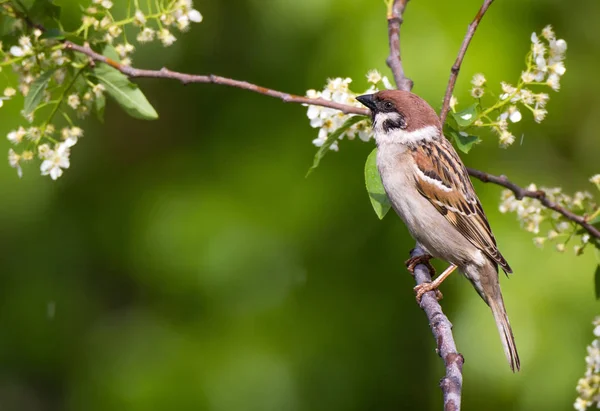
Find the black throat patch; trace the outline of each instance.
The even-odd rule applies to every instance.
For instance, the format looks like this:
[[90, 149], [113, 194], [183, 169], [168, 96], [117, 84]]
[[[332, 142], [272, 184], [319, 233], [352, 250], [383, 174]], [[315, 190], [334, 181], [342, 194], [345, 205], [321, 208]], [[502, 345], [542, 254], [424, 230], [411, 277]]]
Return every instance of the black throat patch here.
[[404, 116], [403, 117], [400, 113], [398, 118], [394, 120], [390, 119], [386, 119], [383, 123], [382, 127], [384, 132], [387, 133], [393, 130], [398, 129], [405, 130], [407, 126]]

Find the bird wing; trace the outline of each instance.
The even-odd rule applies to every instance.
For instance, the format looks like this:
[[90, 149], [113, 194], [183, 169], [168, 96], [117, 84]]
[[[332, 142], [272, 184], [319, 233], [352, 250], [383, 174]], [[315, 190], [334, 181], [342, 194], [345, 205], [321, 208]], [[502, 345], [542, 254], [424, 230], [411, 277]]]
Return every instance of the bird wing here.
[[[414, 146], [412, 150], [412, 154], [415, 160], [415, 179], [417, 190], [471, 243], [486, 254], [489, 258], [501, 266], [504, 271], [508, 273], [512, 272], [510, 267], [496, 246], [496, 242], [480, 202], [476, 195], [466, 169], [450, 142], [443, 135], [441, 139]], [[441, 144], [437, 143], [441, 140]]]

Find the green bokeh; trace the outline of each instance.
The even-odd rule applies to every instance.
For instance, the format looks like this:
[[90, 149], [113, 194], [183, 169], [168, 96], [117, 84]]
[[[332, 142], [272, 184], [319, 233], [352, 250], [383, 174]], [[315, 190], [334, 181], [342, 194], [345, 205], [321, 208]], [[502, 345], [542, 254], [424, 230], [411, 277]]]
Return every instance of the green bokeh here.
[[[372, 144], [344, 141], [308, 179], [304, 178], [315, 151], [304, 108], [244, 91], [212, 85], [182, 85], [172, 81], [140, 80], [139, 84], [161, 117], [149, 123], [128, 117], [114, 104], [108, 104], [104, 126], [92, 120], [84, 124], [85, 136], [73, 150], [71, 168], [56, 182], [40, 176], [35, 166], [25, 167], [23, 180], [7, 165], [0, 167], [0, 307], [0, 410], [99, 410], [326, 411], [441, 409], [438, 381], [444, 372], [424, 315], [414, 302], [413, 282], [402, 264], [414, 242], [393, 212], [380, 222], [374, 214], [364, 187], [363, 166]], [[594, 255], [578, 257], [535, 248], [514, 217], [498, 213], [499, 187], [475, 183], [500, 245], [516, 274], [500, 281], [521, 356], [522, 372], [513, 375], [506, 363], [491, 314], [468, 283], [458, 275], [445, 282], [443, 306], [453, 324], [458, 347], [464, 356], [464, 410], [570, 410], [578, 377], [583, 374], [585, 347], [591, 339], [591, 321], [598, 312], [593, 289]], [[135, 66], [224, 75], [299, 94], [324, 84], [327, 77], [350, 76], [357, 92], [367, 88], [363, 75], [373, 67], [388, 73], [385, 10], [382, 0], [239, 0], [235, 2], [198, 0], [194, 3], [206, 18], [167, 50], [152, 44], [135, 53]], [[576, 2], [509, 0], [495, 3], [485, 17], [466, 58], [457, 87], [459, 101], [467, 102], [470, 76], [483, 71], [491, 85], [519, 77], [531, 33], [550, 23], [569, 45], [561, 93], [551, 93], [548, 119], [539, 126], [527, 117], [516, 128], [525, 138], [505, 151], [497, 148], [497, 140], [487, 137], [464, 158], [467, 165], [506, 175], [520, 184], [560, 185], [567, 191], [593, 189], [586, 180], [600, 170], [600, 83], [595, 80], [600, 57], [600, 39], [596, 31], [600, 3], [594, 0]], [[481, 0], [455, 2], [414, 0], [409, 3], [402, 29], [402, 51], [407, 74], [415, 81], [415, 91], [439, 108], [452, 63], [468, 24]], [[16, 99], [0, 109], [0, 136], [23, 122]], [[73, 25], [79, 11], [75, 1], [62, 0], [64, 23]], [[10, 143], [3, 139], [0, 152], [7, 152]]]

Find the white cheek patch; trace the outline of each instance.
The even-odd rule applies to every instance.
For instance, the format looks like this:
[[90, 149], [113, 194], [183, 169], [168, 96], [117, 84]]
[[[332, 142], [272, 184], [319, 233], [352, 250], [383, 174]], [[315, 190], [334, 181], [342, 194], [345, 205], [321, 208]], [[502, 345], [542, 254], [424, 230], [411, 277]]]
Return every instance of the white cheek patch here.
[[411, 144], [429, 141], [439, 136], [439, 129], [435, 126], [429, 126], [413, 131], [408, 131], [397, 128], [391, 129], [386, 132], [383, 128], [384, 121], [391, 120], [397, 123], [400, 119], [400, 115], [395, 112], [389, 112], [387, 113], [377, 113], [374, 118], [373, 127], [375, 138], [378, 144], [393, 143]]
[[383, 128], [383, 124], [388, 120], [390, 120], [393, 122], [398, 122], [401, 118], [400, 114], [396, 112], [388, 112], [386, 113], [376, 113], [374, 121], [373, 128], [376, 134], [386, 134]]

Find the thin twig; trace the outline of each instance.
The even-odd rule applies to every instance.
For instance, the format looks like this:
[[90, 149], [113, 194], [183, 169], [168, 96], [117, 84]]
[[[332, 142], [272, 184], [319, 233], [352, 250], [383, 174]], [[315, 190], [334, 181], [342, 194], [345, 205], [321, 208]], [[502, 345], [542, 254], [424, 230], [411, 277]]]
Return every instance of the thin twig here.
[[160, 78], [176, 80], [184, 84], [195, 83], [210, 83], [229, 86], [247, 90], [272, 97], [280, 99], [285, 102], [297, 103], [309, 105], [315, 105], [332, 108], [340, 111], [346, 114], [369, 115], [368, 109], [364, 108], [356, 107], [327, 100], [320, 98], [312, 98], [295, 95], [266, 88], [245, 81], [241, 81], [214, 75], [196, 75], [177, 72], [163, 68], [159, 70], [153, 70], [139, 69], [124, 65], [98, 53], [89, 47], [78, 45], [67, 40], [64, 44], [65, 49], [73, 50], [88, 56], [91, 60], [107, 64], [128, 76], [134, 78]]
[[[457, 350], [452, 331], [452, 324], [444, 314], [434, 291], [430, 291], [422, 295], [420, 306], [427, 316], [432, 333], [437, 343], [437, 353], [444, 361], [446, 373], [439, 383], [443, 393], [444, 411], [456, 411], [460, 410], [462, 385], [463, 380], [462, 373], [462, 367], [464, 362], [464, 358]], [[417, 264], [414, 270], [415, 279], [417, 284], [427, 283], [432, 281], [431, 275], [425, 264]], [[415, 257], [425, 255], [425, 253], [418, 244], [411, 252], [411, 257]]]
[[389, 44], [390, 53], [386, 61], [392, 72], [397, 88], [401, 90], [410, 91], [413, 86], [413, 81], [405, 76], [401, 58], [400, 47], [400, 27], [403, 22], [403, 14], [406, 6], [409, 0], [393, 0], [393, 3], [390, 4], [387, 16]]
[[442, 124], [444, 123], [449, 109], [450, 100], [456, 83], [457, 77], [467, 50], [478, 26], [493, 0], [485, 0], [477, 14], [471, 23], [469, 24], [467, 32], [464, 38], [454, 65], [452, 66], [449, 81], [446, 90], [440, 115]]
[[585, 216], [578, 215], [556, 203], [550, 200], [543, 190], [532, 191], [521, 187], [513, 183], [505, 176], [497, 176], [475, 169], [467, 168], [470, 175], [484, 182], [491, 183], [502, 186], [510, 190], [515, 194], [515, 198], [520, 200], [525, 197], [537, 199], [542, 205], [559, 213], [569, 220], [574, 222], [579, 225], [589, 233], [593, 237], [600, 239], [600, 230], [588, 223]]

